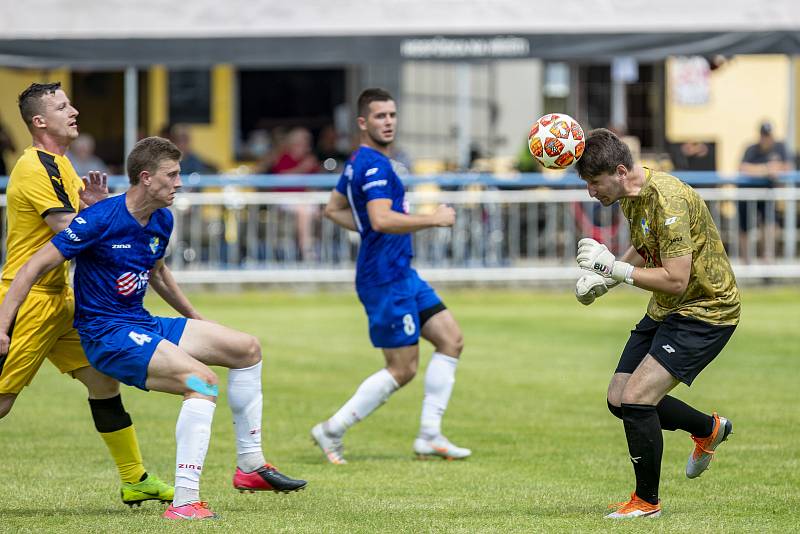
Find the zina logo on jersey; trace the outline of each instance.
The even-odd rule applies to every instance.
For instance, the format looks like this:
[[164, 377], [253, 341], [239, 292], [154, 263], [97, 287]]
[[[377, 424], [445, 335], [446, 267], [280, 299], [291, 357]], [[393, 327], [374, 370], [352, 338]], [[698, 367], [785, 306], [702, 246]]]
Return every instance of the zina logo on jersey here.
[[116, 281], [117, 288], [119, 295], [128, 296], [140, 290], [145, 290], [148, 284], [149, 278], [149, 271], [144, 271], [139, 273], [126, 272], [119, 276]]

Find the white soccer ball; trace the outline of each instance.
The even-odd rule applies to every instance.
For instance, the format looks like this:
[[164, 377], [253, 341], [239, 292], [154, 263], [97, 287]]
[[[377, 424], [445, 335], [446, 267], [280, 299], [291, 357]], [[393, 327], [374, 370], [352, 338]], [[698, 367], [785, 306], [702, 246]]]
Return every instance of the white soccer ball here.
[[530, 130], [528, 141], [529, 150], [535, 159], [545, 167], [551, 169], [565, 169], [574, 163], [582, 156], [585, 145], [583, 130], [577, 121], [565, 114], [557, 113], [550, 113], [539, 118]]

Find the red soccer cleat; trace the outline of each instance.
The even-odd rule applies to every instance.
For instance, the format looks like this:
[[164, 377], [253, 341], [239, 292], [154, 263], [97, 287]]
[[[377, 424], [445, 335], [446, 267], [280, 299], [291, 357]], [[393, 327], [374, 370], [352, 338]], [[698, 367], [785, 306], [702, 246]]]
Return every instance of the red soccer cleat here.
[[252, 472], [246, 473], [237, 467], [233, 480], [234, 487], [242, 492], [269, 491], [286, 493], [301, 490], [307, 485], [307, 481], [299, 479], [293, 479], [281, 473], [273, 466], [268, 463]]

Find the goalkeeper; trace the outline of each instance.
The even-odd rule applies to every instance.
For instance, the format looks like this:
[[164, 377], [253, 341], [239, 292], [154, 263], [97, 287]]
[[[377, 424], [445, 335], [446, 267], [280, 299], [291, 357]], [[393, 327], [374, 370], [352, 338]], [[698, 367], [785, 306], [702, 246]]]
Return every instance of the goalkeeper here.
[[689, 386], [702, 370], [717, 356], [733, 334], [739, 319], [740, 303], [736, 281], [717, 229], [705, 203], [693, 189], [673, 176], [634, 164], [629, 149], [611, 131], [600, 129], [588, 133], [584, 155], [576, 165], [578, 174], [586, 182], [589, 194], [607, 207], [618, 201], [629, 224], [632, 246], [618, 259], [602, 244], [590, 238], [580, 239], [577, 260], [580, 267], [591, 272], [578, 279], [575, 297], [586, 306], [618, 284], [625, 283], [652, 292], [647, 312], [631, 333], [609, 385], [607, 399], [609, 410], [623, 422], [637, 486], [629, 501], [622, 503], [608, 518], [653, 517], [660, 515], [661, 509], [658, 492], [663, 444], [662, 430], [685, 430], [696, 443], [686, 465], [686, 477], [695, 478], [707, 468], [716, 449], [731, 434], [732, 422], [723, 417], [703, 413], [666, 394], [681, 382]]

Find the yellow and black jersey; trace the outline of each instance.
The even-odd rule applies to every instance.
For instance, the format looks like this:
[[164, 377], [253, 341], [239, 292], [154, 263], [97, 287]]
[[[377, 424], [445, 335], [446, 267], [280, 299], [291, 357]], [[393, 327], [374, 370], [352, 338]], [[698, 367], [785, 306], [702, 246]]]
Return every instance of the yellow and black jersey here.
[[[11, 173], [7, 189], [7, 256], [5, 265], [2, 270], [2, 280], [10, 281], [29, 258], [50, 240], [54, 234], [43, 218], [50, 214], [60, 212], [76, 213], [79, 208], [79, 193], [83, 186], [81, 181], [68, 158], [29, 146], [18, 160]], [[56, 287], [67, 285], [68, 265], [65, 261], [64, 266], [53, 270], [42, 277], [36, 285]]]
[[662, 321], [668, 314], [676, 313], [716, 325], [734, 325], [738, 323], [740, 311], [740, 300], [735, 278], [717, 228], [705, 203], [695, 190], [671, 175], [646, 169], [645, 181], [638, 196], [620, 199], [620, 206], [630, 225], [631, 243], [645, 260], [645, 267], [662, 267], [662, 258], [672, 258], [692, 254], [691, 274], [686, 291], [681, 296], [654, 291], [648, 307], [648, 315], [657, 321]]

